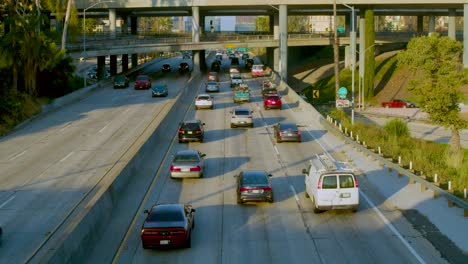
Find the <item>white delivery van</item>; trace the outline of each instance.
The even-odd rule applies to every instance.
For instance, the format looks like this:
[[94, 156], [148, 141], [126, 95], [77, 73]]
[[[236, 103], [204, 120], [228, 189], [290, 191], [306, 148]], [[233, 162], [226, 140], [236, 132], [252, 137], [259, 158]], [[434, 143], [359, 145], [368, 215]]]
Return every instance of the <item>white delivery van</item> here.
[[356, 177], [353, 173], [354, 169], [347, 167], [345, 163], [335, 161], [333, 158], [326, 153], [322, 153], [320, 154], [316, 154], [310, 161], [308, 168], [302, 171], [305, 175], [305, 195], [308, 199], [310, 197], [313, 203], [314, 209], [314, 213], [319, 213], [324, 210], [341, 209], [350, 209], [354, 212], [358, 211], [359, 203], [359, 195], [358, 182]]

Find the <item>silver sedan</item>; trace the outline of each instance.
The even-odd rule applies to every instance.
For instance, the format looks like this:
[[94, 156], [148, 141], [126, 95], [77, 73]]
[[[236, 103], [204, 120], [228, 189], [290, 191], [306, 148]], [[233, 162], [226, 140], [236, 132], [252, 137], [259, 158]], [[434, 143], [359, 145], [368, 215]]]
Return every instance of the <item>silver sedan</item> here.
[[199, 178], [203, 177], [204, 167], [204, 158], [207, 154], [203, 154], [198, 151], [194, 150], [181, 150], [176, 153], [173, 157], [170, 168], [170, 178], [183, 178], [190, 177]]

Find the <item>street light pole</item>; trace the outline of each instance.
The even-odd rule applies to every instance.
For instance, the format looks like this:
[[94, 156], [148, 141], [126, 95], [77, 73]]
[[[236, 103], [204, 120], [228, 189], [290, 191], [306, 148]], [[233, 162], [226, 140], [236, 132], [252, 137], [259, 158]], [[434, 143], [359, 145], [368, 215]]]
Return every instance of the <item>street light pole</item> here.
[[[106, 3], [112, 3], [115, 1], [102, 1], [104, 2], [99, 2], [95, 3], [90, 6], [89, 6], [83, 10], [83, 58], [84, 56], [83, 62], [86, 63], [86, 23], [86, 11], [91, 8], [94, 7], [99, 4]], [[84, 72], [84, 87], [88, 86], [87, 85], [86, 78], [86, 69]]]
[[356, 49], [356, 38], [355, 17], [355, 11], [354, 6], [350, 6], [346, 4], [343, 3], [344, 6], [352, 10], [351, 21], [352, 27], [350, 35], [351, 39], [351, 50], [352, 78], [352, 100], [351, 119], [351, 123], [354, 124], [355, 106], [355, 77]]

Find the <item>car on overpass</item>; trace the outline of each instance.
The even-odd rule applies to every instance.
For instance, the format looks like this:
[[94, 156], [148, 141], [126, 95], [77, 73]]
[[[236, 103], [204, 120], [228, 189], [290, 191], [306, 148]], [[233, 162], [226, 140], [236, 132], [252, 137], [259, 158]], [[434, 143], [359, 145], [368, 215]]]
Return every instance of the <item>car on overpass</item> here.
[[190, 67], [188, 63], [186, 62], [181, 62], [179, 65], [178, 70], [180, 74], [189, 73], [190, 71]]
[[162, 65], [161, 71], [164, 73], [168, 73], [172, 71], [172, 69], [170, 64], [165, 63], [165, 64]]
[[159, 204], [152, 206], [150, 210], [143, 211], [147, 215], [142, 225], [140, 235], [143, 249], [147, 249], [155, 247], [161, 247], [182, 246], [187, 248], [191, 248], [191, 241], [192, 231], [195, 227], [195, 210], [192, 205], [186, 204]]

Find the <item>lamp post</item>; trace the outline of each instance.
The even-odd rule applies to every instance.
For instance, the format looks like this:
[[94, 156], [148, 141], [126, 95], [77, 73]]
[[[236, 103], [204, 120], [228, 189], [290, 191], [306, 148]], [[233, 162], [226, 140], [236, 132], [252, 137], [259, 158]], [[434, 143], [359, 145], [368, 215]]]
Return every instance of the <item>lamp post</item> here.
[[[89, 6], [83, 10], [83, 58], [84, 56], [83, 62], [86, 63], [86, 23], [86, 11], [89, 9], [94, 7], [99, 4], [106, 3], [112, 3], [115, 1], [101, 1], [103, 2], [98, 2], [93, 4], [90, 6]], [[86, 69], [84, 72], [84, 87], [88, 86], [87, 85], [86, 78]]]
[[351, 116], [351, 123], [354, 124], [354, 114], [355, 100], [354, 96], [355, 90], [355, 77], [356, 49], [356, 39], [355, 18], [355, 11], [354, 6], [350, 6], [346, 4], [343, 3], [344, 6], [352, 10], [351, 25], [352, 27], [350, 35], [351, 39], [351, 50], [352, 78], [352, 100], [351, 105], [352, 103]]

